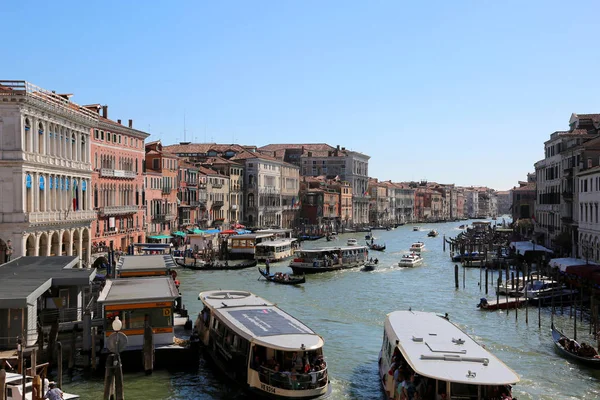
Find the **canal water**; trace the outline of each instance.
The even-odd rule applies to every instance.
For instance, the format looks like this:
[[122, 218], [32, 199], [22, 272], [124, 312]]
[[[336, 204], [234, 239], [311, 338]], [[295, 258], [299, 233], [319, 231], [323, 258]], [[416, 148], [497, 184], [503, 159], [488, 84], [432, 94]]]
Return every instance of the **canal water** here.
[[[379, 266], [374, 272], [363, 272], [358, 269], [309, 275], [305, 284], [298, 287], [274, 284], [262, 280], [255, 268], [238, 271], [199, 271], [181, 270], [179, 274], [184, 301], [192, 317], [201, 310], [197, 296], [200, 291], [218, 289], [247, 290], [274, 302], [318, 332], [325, 339], [325, 353], [332, 381], [332, 399], [383, 399], [377, 372], [377, 363], [385, 314], [395, 310], [408, 309], [448, 313], [451, 320], [486, 347], [520, 375], [522, 381], [514, 387], [514, 395], [520, 399], [600, 399], [600, 373], [569, 362], [555, 353], [550, 335], [550, 309], [541, 309], [541, 330], [538, 326], [538, 309], [529, 307], [529, 323], [525, 324], [525, 309], [519, 310], [516, 319], [514, 310], [492, 312], [479, 310], [476, 305], [485, 292], [479, 287], [480, 269], [465, 269], [465, 288], [463, 288], [463, 268], [460, 267], [460, 290], [454, 288], [454, 264], [443, 250], [443, 236], [453, 237], [460, 233], [458, 226], [472, 221], [435, 224], [423, 224], [419, 232], [406, 225], [390, 231], [375, 230], [376, 243], [386, 243], [386, 252], [369, 252], [379, 258]], [[151, 377], [140, 373], [125, 375], [125, 395], [128, 400], [167, 399], [245, 399], [250, 398], [216, 372], [210, 363], [202, 360], [197, 370], [181, 371], [156, 370]], [[82, 400], [100, 400], [102, 396], [102, 380], [85, 378], [76, 374], [71, 381], [65, 379], [64, 389], [81, 395]], [[415, 240], [426, 242], [423, 265], [416, 268], [398, 268], [397, 262]], [[329, 243], [324, 240], [302, 243], [305, 248], [344, 245], [351, 236], [364, 244], [364, 233], [341, 234], [337, 240]], [[567, 308], [555, 315], [555, 324], [567, 334], [572, 335], [574, 325]], [[593, 342], [588, 334], [589, 322], [578, 323], [578, 341]], [[286, 262], [272, 265], [271, 270], [289, 272]], [[429, 229], [437, 229], [440, 235], [435, 238], [426, 237]], [[491, 287], [488, 298], [496, 297]]]

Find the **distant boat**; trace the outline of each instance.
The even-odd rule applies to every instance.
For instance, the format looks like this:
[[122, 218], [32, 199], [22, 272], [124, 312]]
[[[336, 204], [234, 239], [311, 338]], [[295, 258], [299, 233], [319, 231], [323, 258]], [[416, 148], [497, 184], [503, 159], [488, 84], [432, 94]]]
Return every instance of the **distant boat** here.
[[436, 231], [435, 229], [428, 232], [428, 237], [437, 237], [438, 235], [437, 229]]
[[420, 227], [416, 226], [414, 226], [413, 229], [413, 231], [420, 231]]
[[407, 254], [403, 255], [398, 264], [399, 267], [413, 267], [419, 264], [423, 261], [423, 259], [420, 255], [415, 253], [410, 253], [412, 254]]
[[425, 246], [426, 245], [422, 242], [416, 242], [411, 245], [410, 250], [412, 252], [420, 252], [424, 250]]
[[268, 273], [264, 270], [258, 267], [260, 274], [267, 280], [271, 282], [288, 285], [292, 285], [305, 283], [305, 275], [293, 275], [278, 273]]
[[347, 241], [347, 245], [350, 246], [354, 246], [358, 244], [357, 239], [351, 238], [350, 237]]

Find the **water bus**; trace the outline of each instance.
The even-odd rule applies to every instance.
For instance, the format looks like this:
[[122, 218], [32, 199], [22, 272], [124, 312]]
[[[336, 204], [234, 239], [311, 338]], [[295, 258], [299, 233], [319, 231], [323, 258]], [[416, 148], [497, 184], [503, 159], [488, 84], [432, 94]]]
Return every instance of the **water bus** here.
[[365, 246], [346, 246], [344, 247], [328, 247], [316, 249], [307, 249], [297, 250], [294, 255], [294, 258], [289, 265], [295, 274], [325, 272], [351, 268], [360, 267], [366, 263], [369, 249]]
[[233, 235], [228, 238], [228, 250], [230, 259], [254, 259], [256, 254], [255, 249], [257, 244], [275, 239], [275, 235], [270, 232], [264, 232], [258, 233], [237, 235]]
[[511, 396], [511, 386], [520, 380], [516, 373], [449, 320], [434, 313], [412, 311], [394, 311], [385, 317], [383, 342], [379, 360], [379, 375], [388, 398], [395, 398], [398, 384], [394, 381], [392, 364], [401, 365], [401, 371], [418, 387], [423, 379], [423, 387], [439, 398], [469, 400], [480, 400], [492, 398], [501, 398], [503, 393], [507, 396]]
[[216, 290], [199, 293], [199, 298], [204, 306], [195, 323], [195, 330], [199, 335], [205, 350], [215, 363], [229, 378], [242, 385], [256, 396], [279, 399], [310, 399], [329, 393], [330, 389], [326, 363], [323, 359], [324, 340], [311, 329], [269, 301], [245, 291], [233, 291]]
[[254, 258], [259, 261], [265, 261], [267, 258], [271, 261], [279, 261], [292, 256], [296, 245], [295, 243], [297, 239], [293, 238], [280, 238], [282, 239], [265, 240], [255, 245], [255, 253]]

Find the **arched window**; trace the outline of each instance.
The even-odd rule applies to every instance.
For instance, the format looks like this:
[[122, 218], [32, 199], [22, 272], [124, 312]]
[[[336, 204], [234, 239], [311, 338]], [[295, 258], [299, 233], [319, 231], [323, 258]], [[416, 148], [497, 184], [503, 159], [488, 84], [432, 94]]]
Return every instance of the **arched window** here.
[[44, 140], [45, 142], [44, 128], [43, 124], [40, 122], [38, 126], [38, 149], [37, 149], [39, 154], [44, 154]]
[[75, 161], [79, 160], [78, 159], [77, 154], [76, 140], [76, 136], [75, 133], [72, 133], [71, 136], [71, 159]]
[[98, 208], [99, 207], [98, 196], [98, 189], [97, 185], [94, 185], [93, 196], [94, 208]]
[[24, 128], [24, 140], [23, 144], [24, 148], [24, 151], [29, 152], [33, 151], [32, 150], [32, 139], [31, 126], [30, 122], [28, 118], [25, 119]]
[[85, 135], [81, 135], [80, 140], [80, 147], [81, 151], [80, 155], [82, 163], [83, 162], [87, 162], [86, 139], [85, 141]]
[[33, 195], [32, 184], [33, 186], [32, 176], [28, 173], [25, 178], [26, 198], [26, 202], [25, 206], [26, 212], [32, 212], [33, 210]]

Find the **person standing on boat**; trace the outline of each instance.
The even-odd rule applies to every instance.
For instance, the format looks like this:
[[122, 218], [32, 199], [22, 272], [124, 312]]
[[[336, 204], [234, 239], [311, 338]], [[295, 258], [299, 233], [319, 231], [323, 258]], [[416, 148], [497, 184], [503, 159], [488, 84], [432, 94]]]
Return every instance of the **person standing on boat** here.
[[270, 261], [268, 257], [265, 261], [266, 269], [267, 276], [268, 275], [270, 275]]

